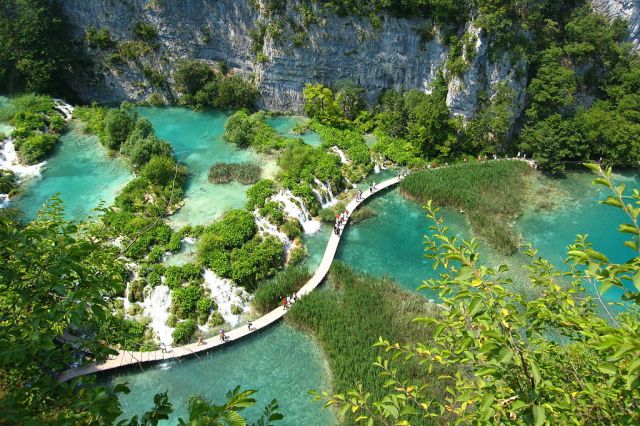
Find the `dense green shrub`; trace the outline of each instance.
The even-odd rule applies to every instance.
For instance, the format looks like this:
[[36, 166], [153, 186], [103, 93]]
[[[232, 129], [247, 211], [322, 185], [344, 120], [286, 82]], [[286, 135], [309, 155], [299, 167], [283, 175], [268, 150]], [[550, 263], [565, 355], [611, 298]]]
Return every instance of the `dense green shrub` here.
[[53, 150], [58, 140], [58, 136], [49, 134], [33, 134], [25, 138], [16, 139], [15, 146], [21, 161], [27, 164], [33, 164], [37, 162]]
[[221, 314], [217, 311], [211, 314], [208, 324], [211, 327], [217, 327], [224, 324], [226, 322], [225, 321]]
[[111, 35], [108, 28], [102, 28], [98, 30], [93, 26], [88, 26], [85, 31], [85, 39], [90, 47], [100, 49], [108, 49], [114, 46], [115, 44], [111, 37]]
[[236, 283], [244, 287], [250, 291], [254, 289], [258, 282], [274, 275], [278, 269], [282, 268], [283, 258], [283, 245], [280, 240], [272, 236], [269, 236], [263, 239], [258, 237], [251, 240], [242, 246], [233, 250], [230, 256], [230, 278]]
[[198, 302], [203, 296], [203, 288], [199, 285], [188, 285], [190, 286], [174, 288], [172, 292], [172, 300], [171, 313], [175, 315], [179, 319], [186, 319], [195, 316]]
[[137, 114], [131, 105], [127, 104], [123, 104], [121, 108], [108, 110], [104, 122], [104, 137], [100, 139], [104, 146], [111, 150], [119, 150], [121, 145], [128, 139], [130, 134], [136, 125], [138, 118]]
[[156, 28], [152, 25], [148, 23], [139, 21], [133, 24], [132, 30], [134, 37], [141, 40], [148, 41], [153, 41], [157, 38], [158, 34]]
[[0, 169], [0, 194], [9, 194], [9, 196], [13, 195], [16, 191], [18, 187], [16, 175], [12, 171]]
[[278, 202], [270, 201], [265, 203], [263, 207], [260, 208], [259, 213], [262, 216], [268, 219], [273, 224], [279, 225], [284, 224], [285, 216], [280, 203]]
[[298, 219], [292, 218], [293, 219], [288, 219], [279, 227], [279, 231], [283, 233], [291, 240], [301, 236], [303, 232], [303, 228]]
[[194, 283], [199, 284], [203, 281], [202, 272], [200, 268], [191, 263], [187, 263], [179, 266], [173, 265], [165, 268], [164, 272], [165, 282], [166, 285], [173, 289], [180, 287], [184, 284]]
[[225, 123], [225, 129], [224, 140], [241, 148], [246, 148], [251, 147], [260, 152], [271, 152], [283, 148], [287, 142], [285, 138], [279, 135], [271, 126], [266, 123], [266, 117], [265, 113], [261, 111], [250, 115], [243, 111], [238, 111], [231, 116]]
[[277, 273], [273, 278], [258, 285], [252, 303], [255, 308], [261, 313], [266, 313], [280, 306], [281, 301], [283, 297], [289, 296], [296, 292], [311, 278], [311, 274], [306, 267], [295, 266], [289, 267]]
[[208, 179], [210, 182], [218, 184], [223, 183], [228, 183], [234, 180], [246, 185], [256, 183], [260, 178], [262, 171], [260, 166], [256, 164], [248, 162], [238, 163], [225, 163], [219, 162], [211, 166], [208, 173]]
[[189, 343], [197, 329], [197, 326], [195, 321], [191, 319], [186, 320], [177, 323], [175, 329], [172, 333], [173, 343], [178, 345], [183, 344]]
[[257, 207], [264, 207], [267, 199], [276, 193], [276, 188], [275, 183], [271, 180], [265, 179], [258, 182], [252, 186], [247, 190], [247, 207], [250, 211]]

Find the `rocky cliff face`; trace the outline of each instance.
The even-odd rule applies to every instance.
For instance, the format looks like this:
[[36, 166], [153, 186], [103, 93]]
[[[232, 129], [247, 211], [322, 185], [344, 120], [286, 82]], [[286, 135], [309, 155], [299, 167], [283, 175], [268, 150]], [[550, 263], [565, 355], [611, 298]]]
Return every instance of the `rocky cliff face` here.
[[640, 0], [591, 0], [592, 5], [594, 10], [612, 18], [619, 18], [627, 21], [629, 30], [629, 40], [633, 43], [636, 48], [640, 48]]
[[[429, 23], [419, 19], [401, 19], [386, 17], [375, 27], [368, 18], [327, 16], [316, 10], [314, 22], [306, 22], [298, 2], [290, 0], [286, 11], [278, 17], [270, 18], [263, 4], [250, 0], [58, 0], [75, 36], [81, 39], [90, 25], [97, 29], [107, 28], [115, 41], [132, 40], [132, 26], [141, 21], [151, 23], [158, 31], [157, 50], [117, 66], [108, 66], [108, 54], [100, 53], [103, 64], [96, 69], [94, 78], [80, 77], [72, 83], [84, 99], [115, 103], [124, 100], [144, 101], [154, 90], [143, 72], [145, 68], [160, 71], [169, 77], [178, 59], [197, 59], [214, 62], [224, 61], [230, 69], [255, 78], [261, 94], [260, 106], [270, 110], [285, 112], [300, 112], [303, 104], [302, 92], [305, 84], [318, 82], [331, 85], [342, 79], [350, 79], [365, 88], [367, 99], [372, 102], [382, 90], [387, 88], [428, 90], [447, 59], [448, 49], [437, 37], [427, 42], [419, 34]], [[463, 76], [452, 79], [448, 102], [454, 114], [469, 118], [478, 107], [478, 92], [481, 88], [491, 95], [496, 82], [505, 80], [517, 94], [514, 108], [520, 110], [526, 75], [520, 63], [513, 67], [507, 58], [497, 63], [490, 62], [484, 37], [478, 33], [477, 53]], [[260, 24], [275, 23], [276, 32], [267, 31], [261, 51], [253, 52], [251, 31]]]

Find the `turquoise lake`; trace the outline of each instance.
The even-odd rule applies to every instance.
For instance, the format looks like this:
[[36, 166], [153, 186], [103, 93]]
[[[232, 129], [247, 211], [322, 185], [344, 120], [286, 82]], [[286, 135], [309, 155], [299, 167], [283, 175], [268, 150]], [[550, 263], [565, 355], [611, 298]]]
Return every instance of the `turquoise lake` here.
[[320, 391], [329, 389], [326, 366], [319, 348], [314, 342], [302, 333], [284, 324], [278, 324], [250, 338], [192, 359], [145, 367], [143, 372], [137, 369], [111, 376], [109, 382], [113, 384], [127, 383], [132, 393], [121, 398], [125, 418], [142, 413], [152, 406], [154, 393], [167, 391], [174, 408], [169, 424], [176, 424], [178, 418], [187, 419], [187, 401], [190, 394], [201, 394], [213, 401], [223, 402], [226, 392], [239, 385], [244, 389], [256, 389], [257, 404], [243, 413], [252, 421], [257, 420], [265, 404], [276, 398], [286, 418], [278, 425], [298, 425], [323, 426], [335, 423], [332, 411], [322, 409], [321, 404], [313, 401], [307, 391], [313, 389]]
[[62, 137], [54, 153], [47, 161], [40, 178], [33, 178], [23, 185], [24, 194], [12, 204], [23, 211], [26, 219], [33, 219], [41, 207], [50, 197], [57, 193], [64, 202], [65, 214], [68, 219], [76, 220], [85, 218], [95, 212], [93, 211], [102, 201], [106, 207], [111, 204], [119, 192], [133, 176], [122, 159], [109, 157], [96, 137], [83, 134], [73, 122], [70, 128]]

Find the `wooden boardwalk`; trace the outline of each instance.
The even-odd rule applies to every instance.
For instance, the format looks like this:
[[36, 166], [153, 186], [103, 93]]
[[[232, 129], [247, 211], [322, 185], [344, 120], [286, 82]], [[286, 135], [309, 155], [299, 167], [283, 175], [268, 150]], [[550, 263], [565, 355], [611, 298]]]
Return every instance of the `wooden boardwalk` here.
[[[66, 381], [80, 376], [119, 368], [132, 365], [175, 359], [192, 355], [224, 345], [255, 333], [281, 319], [288, 312], [283, 307], [279, 307], [253, 321], [251, 329], [244, 325], [225, 333], [228, 339], [223, 343], [218, 336], [207, 338], [202, 344], [194, 343], [173, 348], [168, 351], [159, 350], [144, 352], [137, 352], [122, 350], [118, 354], [103, 362], [70, 369], [63, 372], [58, 376], [59, 381]], [[296, 294], [301, 297], [309, 293], [319, 286], [326, 276], [334, 259], [342, 234], [338, 235], [332, 232], [324, 253], [322, 260], [318, 268], [310, 279]], [[376, 185], [375, 191], [365, 190], [360, 201], [352, 200], [346, 207], [349, 217], [357, 207], [373, 195], [400, 182], [401, 177], [395, 177]]]

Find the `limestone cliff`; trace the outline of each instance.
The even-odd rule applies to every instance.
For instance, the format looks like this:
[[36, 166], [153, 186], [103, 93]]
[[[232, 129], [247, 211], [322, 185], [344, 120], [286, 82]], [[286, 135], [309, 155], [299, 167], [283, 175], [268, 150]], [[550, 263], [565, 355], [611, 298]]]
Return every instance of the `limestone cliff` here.
[[[102, 55], [102, 64], [96, 68], [93, 78], [83, 76], [72, 82], [83, 99], [110, 103], [125, 100], [143, 101], [159, 89], [151, 87], [144, 70], [151, 69], [161, 72], [170, 79], [172, 70], [179, 59], [190, 58], [214, 62], [223, 61], [230, 69], [255, 78], [261, 94], [260, 106], [270, 110], [285, 112], [300, 112], [303, 104], [302, 91], [306, 83], [319, 82], [331, 85], [342, 79], [350, 79], [365, 88], [367, 100], [371, 102], [385, 88], [427, 90], [446, 62], [449, 50], [436, 34], [431, 41], [421, 35], [432, 24], [422, 19], [400, 19], [388, 16], [374, 23], [369, 18], [328, 15], [316, 9], [311, 20], [297, 2], [290, 0], [287, 9], [274, 18], [260, 2], [249, 0], [58, 0], [75, 36], [82, 40], [87, 28], [108, 29], [113, 39], [120, 42], [132, 39], [132, 27], [137, 22], [147, 22], [154, 26], [158, 33], [156, 50], [116, 66], [108, 65], [108, 54], [92, 51], [97, 55]], [[477, 108], [478, 89], [491, 93], [496, 82], [505, 80], [516, 92], [515, 108], [520, 109], [526, 74], [521, 63], [514, 67], [506, 57], [498, 63], [491, 63], [483, 36], [478, 34], [477, 54], [463, 75], [452, 80], [448, 100], [454, 114], [469, 118]], [[256, 52], [255, 33], [268, 26], [262, 44]]]
[[640, 0], [591, 0], [592, 5], [594, 10], [610, 17], [623, 19], [627, 22], [629, 30], [629, 40], [633, 43], [636, 48], [640, 47]]

